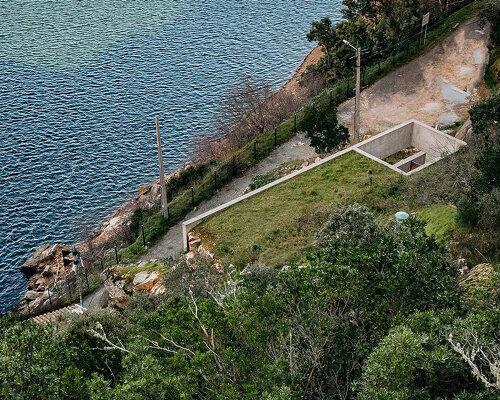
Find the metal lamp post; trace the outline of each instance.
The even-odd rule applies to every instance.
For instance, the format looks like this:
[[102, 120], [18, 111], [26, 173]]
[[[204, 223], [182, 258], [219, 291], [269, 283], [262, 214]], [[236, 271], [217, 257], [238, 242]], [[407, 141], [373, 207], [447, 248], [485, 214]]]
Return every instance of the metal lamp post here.
[[81, 283], [79, 275], [79, 270], [78, 266], [79, 266], [81, 260], [80, 258], [80, 254], [76, 247], [73, 247], [72, 249], [73, 259], [74, 257], [73, 263], [73, 267], [72, 269], [75, 273], [79, 292], [80, 306], [83, 306], [83, 300], [82, 296]]

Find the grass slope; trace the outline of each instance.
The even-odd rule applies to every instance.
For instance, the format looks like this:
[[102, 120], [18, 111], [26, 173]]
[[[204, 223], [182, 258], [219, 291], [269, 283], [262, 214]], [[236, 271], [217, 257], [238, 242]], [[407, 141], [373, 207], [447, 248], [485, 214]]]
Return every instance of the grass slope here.
[[[386, 214], [391, 213], [398, 208], [398, 196], [391, 193], [401, 180], [401, 176], [378, 163], [354, 152], [350, 152], [342, 156], [239, 203], [210, 218], [195, 228], [195, 233], [201, 236], [205, 245], [215, 252], [216, 257], [235, 264], [240, 267], [251, 261], [261, 261], [268, 265], [277, 265], [296, 260], [312, 245], [315, 233], [338, 206], [356, 202], [367, 205], [378, 214]], [[369, 170], [373, 170], [373, 184], [369, 182]]]
[[450, 232], [459, 229], [459, 227], [456, 221], [456, 208], [449, 205], [436, 204], [422, 209], [417, 212], [417, 217], [427, 222], [426, 231], [427, 235], [434, 235], [438, 241], [444, 241], [450, 238]]

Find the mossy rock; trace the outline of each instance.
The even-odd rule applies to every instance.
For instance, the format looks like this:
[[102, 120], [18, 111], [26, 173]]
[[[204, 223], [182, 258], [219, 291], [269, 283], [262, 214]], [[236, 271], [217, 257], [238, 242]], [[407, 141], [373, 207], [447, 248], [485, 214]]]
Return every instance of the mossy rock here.
[[463, 275], [460, 282], [463, 287], [468, 290], [472, 290], [483, 287], [488, 284], [490, 280], [494, 270], [491, 264], [484, 263], [483, 264], [479, 264], [474, 267], [468, 272]]

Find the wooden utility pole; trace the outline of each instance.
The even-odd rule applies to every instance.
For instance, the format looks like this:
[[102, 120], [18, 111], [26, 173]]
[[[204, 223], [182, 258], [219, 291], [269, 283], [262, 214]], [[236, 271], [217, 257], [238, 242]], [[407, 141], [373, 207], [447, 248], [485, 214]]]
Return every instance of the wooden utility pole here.
[[168, 217], [168, 208], [165, 179], [163, 163], [161, 144], [160, 132], [159, 123], [159, 119], [158, 115], [155, 116], [156, 126], [157, 143], [158, 149], [158, 157], [160, 177], [161, 193], [161, 200], [163, 215], [166, 220]]
[[354, 124], [354, 142], [358, 144], [360, 137], [359, 138], [360, 127], [360, 90], [361, 82], [360, 84], [361, 76], [361, 50], [358, 44], [356, 51], [357, 52], [356, 71], [356, 86], [355, 101]]

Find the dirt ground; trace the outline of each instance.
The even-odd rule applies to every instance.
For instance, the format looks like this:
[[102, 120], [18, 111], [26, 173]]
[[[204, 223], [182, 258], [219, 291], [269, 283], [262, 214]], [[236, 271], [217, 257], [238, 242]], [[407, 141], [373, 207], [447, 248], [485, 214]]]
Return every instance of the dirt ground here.
[[[362, 134], [375, 134], [410, 119], [416, 119], [432, 126], [447, 125], [467, 119], [467, 111], [473, 102], [477, 99], [485, 69], [488, 63], [488, 52], [487, 47], [488, 31], [479, 27], [477, 18], [473, 18], [457, 27], [451, 35], [424, 55], [391, 73], [361, 92], [361, 123], [360, 130]], [[339, 106], [338, 115], [340, 121], [352, 131], [354, 99], [350, 99]]]
[[324, 54], [321, 46], [316, 46], [306, 57], [303, 61], [290, 80], [284, 84], [280, 91], [289, 91], [294, 93], [300, 96], [300, 95], [307, 90], [300, 86], [300, 81], [303, 73], [306, 72], [307, 68], [312, 65], [317, 64]]

